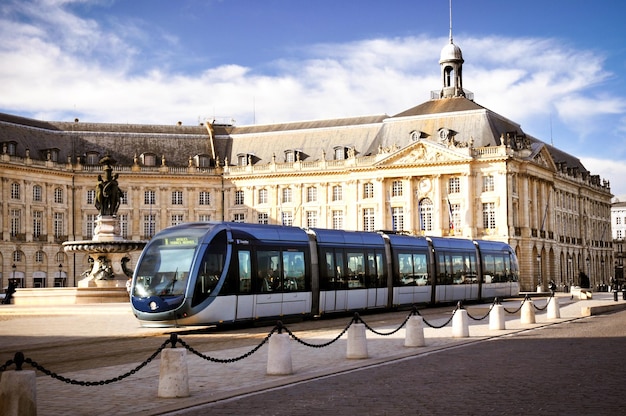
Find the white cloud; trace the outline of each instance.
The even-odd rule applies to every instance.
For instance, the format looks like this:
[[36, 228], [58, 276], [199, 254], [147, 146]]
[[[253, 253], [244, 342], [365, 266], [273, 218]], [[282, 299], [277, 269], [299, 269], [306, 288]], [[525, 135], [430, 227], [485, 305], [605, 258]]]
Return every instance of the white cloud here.
[[[71, 14], [66, 6], [70, 1], [51, 1], [39, 2], [40, 8], [16, 1], [0, 9], [0, 85], [4, 86], [0, 99], [0, 107], [6, 111], [49, 120], [71, 120], [76, 117], [84, 121], [155, 123], [171, 124], [180, 121], [193, 125], [200, 119], [212, 116], [234, 118], [240, 124], [265, 123], [386, 113], [392, 115], [429, 99], [429, 92], [441, 88], [439, 54], [447, 39], [427, 36], [371, 39], [341, 44], [303, 45], [299, 51], [289, 50], [291, 57], [248, 67], [233, 62], [205, 68], [194, 73], [174, 72], [166, 62], [190, 59], [191, 54], [174, 33], [153, 33], [145, 22], [116, 20], [96, 21]], [[598, 118], [612, 117], [613, 125], [599, 130], [623, 133], [626, 129], [626, 101], [604, 84], [611, 75], [604, 68], [604, 56], [590, 51], [581, 51], [553, 39], [509, 38], [463, 36], [460, 45], [464, 54], [464, 87], [474, 92], [478, 103], [520, 124], [527, 132], [544, 123], [552, 113], [567, 131], [568, 143], [582, 141], [597, 130]], [[612, 140], [612, 155], [624, 152], [623, 139], [604, 134], [603, 140]], [[605, 162], [587, 166], [603, 176], [614, 175]], [[617, 186], [619, 176], [613, 176], [612, 183]]]

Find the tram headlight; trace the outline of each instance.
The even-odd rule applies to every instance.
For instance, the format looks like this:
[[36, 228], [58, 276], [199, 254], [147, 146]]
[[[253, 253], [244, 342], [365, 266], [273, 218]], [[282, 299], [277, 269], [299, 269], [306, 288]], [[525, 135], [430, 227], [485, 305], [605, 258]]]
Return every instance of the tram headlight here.
[[153, 301], [149, 303], [149, 306], [152, 311], [157, 310], [158, 308], [158, 304], [154, 301]]

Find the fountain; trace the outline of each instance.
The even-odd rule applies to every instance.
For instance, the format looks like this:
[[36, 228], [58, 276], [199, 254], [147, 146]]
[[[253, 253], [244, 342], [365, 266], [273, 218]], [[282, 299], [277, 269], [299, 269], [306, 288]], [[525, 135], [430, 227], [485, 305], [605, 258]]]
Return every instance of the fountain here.
[[100, 160], [100, 164], [104, 166], [105, 179], [99, 174], [96, 190], [95, 206], [99, 211], [92, 240], [70, 241], [63, 243], [64, 252], [85, 252], [89, 254], [90, 262], [90, 268], [83, 273], [83, 279], [78, 282], [78, 288], [126, 288], [126, 282], [132, 275], [132, 269], [126, 265], [130, 260], [128, 253], [142, 250], [147, 241], [133, 241], [124, 239], [121, 235], [119, 221], [117, 214], [122, 194], [118, 184], [118, 174], [112, 175], [112, 166], [117, 162], [108, 155]]

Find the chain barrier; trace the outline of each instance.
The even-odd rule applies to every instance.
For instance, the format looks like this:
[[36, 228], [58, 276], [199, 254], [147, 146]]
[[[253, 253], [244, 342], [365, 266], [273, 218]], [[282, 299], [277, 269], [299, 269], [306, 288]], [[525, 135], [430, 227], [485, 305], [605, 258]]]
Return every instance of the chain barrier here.
[[363, 319], [359, 317], [359, 318], [366, 328], [375, 334], [381, 336], [389, 336], [394, 334], [404, 327], [407, 322], [408, 322], [409, 318], [415, 314], [415, 310], [412, 310], [402, 323], [401, 323], [399, 327], [394, 330], [390, 332], [385, 333], [377, 331], [368, 325]]
[[444, 324], [440, 325], [436, 325], [432, 324], [425, 319], [424, 318], [419, 312], [420, 311], [416, 309], [416, 313], [423, 318], [423, 322], [428, 326], [434, 329], [440, 329], [448, 325], [452, 320], [456, 311], [460, 308], [460, 306], [457, 302], [457, 305], [453, 311], [450, 317]]
[[545, 306], [541, 307], [538, 307], [533, 303], [534, 308], [539, 311], [543, 311], [546, 310], [550, 302], [550, 301], [554, 295], [554, 292], [551, 292], [551, 294], [547, 301]]
[[[411, 316], [417, 315], [422, 317], [425, 324], [434, 329], [439, 329], [448, 325], [452, 320], [456, 311], [464, 308], [459, 300], [448, 321], [440, 325], [436, 325], [427, 321], [415, 306], [400, 325], [395, 329], [389, 332], [380, 332], [368, 325], [357, 312], [347, 325], [336, 337], [329, 341], [321, 344], [313, 344], [305, 341], [297, 336], [279, 320], [276, 325], [259, 344], [244, 354], [237, 357], [222, 359], [208, 356], [198, 351], [181, 339], [174, 333], [170, 334], [170, 338], [161, 344], [155, 352], [143, 362], [124, 374], [113, 378], [97, 381], [87, 381], [77, 380], [62, 376], [49, 370], [30, 358], [25, 358], [23, 352], [17, 352], [13, 358], [0, 365], [0, 373], [7, 370], [11, 365], [15, 365], [17, 371], [21, 371], [24, 362], [46, 375], [63, 382], [74, 385], [87, 386], [96, 386], [109, 384], [120, 381], [136, 373], [151, 362], [169, 345], [173, 348], [180, 344], [191, 353], [205, 360], [217, 363], [231, 363], [242, 360], [252, 355], [268, 342], [271, 336], [275, 333], [281, 334], [283, 330], [287, 332], [291, 338], [303, 345], [314, 348], [321, 348], [329, 346], [340, 339], [349, 329], [353, 323], [363, 323], [368, 330], [380, 336], [389, 336], [394, 334], [405, 326]], [[468, 311], [468, 316], [475, 320], [481, 320], [487, 317], [496, 304], [500, 304], [499, 298], [495, 298], [486, 314], [482, 318], [474, 317]], [[507, 313], [514, 314], [520, 311], [525, 302], [530, 298], [527, 294], [518, 309], [513, 311], [503, 308]], [[549, 304], [550, 298], [545, 306], [541, 308], [534, 306], [538, 310], [545, 310]], [[553, 292], [550, 297], [554, 296]]]
[[37, 370], [50, 377], [68, 384], [84, 386], [99, 386], [109, 384], [120, 381], [136, 373], [156, 358], [167, 345], [171, 343], [173, 348], [175, 344], [175, 337], [171, 337], [161, 345], [149, 358], [126, 373], [116, 377], [104, 380], [96, 381], [85, 381], [68, 378], [55, 373], [47, 369], [35, 361], [29, 358], [25, 358], [23, 353], [19, 352], [15, 354], [15, 358], [12, 360], [8, 360], [0, 369], [0, 371], [5, 371], [8, 366], [12, 364], [16, 364], [16, 370], [21, 372], [23, 363], [27, 363]]
[[504, 308], [504, 311], [510, 314], [515, 314], [521, 310], [524, 304], [529, 298], [529, 297], [530, 296], [526, 295], [520, 305], [517, 309], [512, 311], [507, 309], [508, 308]]
[[179, 343], [190, 352], [195, 355], [205, 360], [217, 363], [232, 363], [241, 360], [250, 356], [261, 348], [269, 339], [274, 333], [278, 331], [279, 333], [282, 328], [282, 324], [274, 327], [263, 340], [263, 341], [251, 350], [244, 354], [240, 356], [232, 358], [223, 359], [212, 357], [206, 355], [201, 353], [179, 338], [177, 341]]
[[496, 304], [498, 304], [498, 298], [495, 298], [490, 307], [487, 313], [483, 316], [479, 318], [477, 317], [472, 316], [469, 311], [470, 310], [465, 309], [467, 313], [468, 317], [476, 321], [479, 321], [484, 319], [488, 317]]
[[340, 339], [348, 330], [353, 323], [358, 323], [359, 318], [357, 313], [353, 318], [339, 335], [333, 339], [325, 343], [321, 344], [312, 344], [305, 341], [295, 335], [292, 331], [285, 327], [282, 327], [290, 336], [293, 339], [303, 345], [314, 348], [321, 348], [326, 347], [332, 344]]

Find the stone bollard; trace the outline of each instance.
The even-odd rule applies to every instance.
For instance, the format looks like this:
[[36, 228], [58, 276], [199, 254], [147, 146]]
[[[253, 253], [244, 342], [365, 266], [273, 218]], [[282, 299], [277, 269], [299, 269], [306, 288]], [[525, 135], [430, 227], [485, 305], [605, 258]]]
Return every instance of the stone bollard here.
[[423, 327], [423, 317], [414, 315], [407, 320], [406, 334], [404, 346], [407, 347], [420, 347], [425, 346], [424, 332]]
[[505, 313], [503, 305], [498, 304], [494, 305], [489, 314], [489, 330], [506, 330], [505, 319]]
[[269, 338], [269, 343], [267, 367], [267, 375], [291, 375], [293, 372], [290, 338], [289, 334], [275, 333]]
[[162, 350], [161, 355], [158, 391], [158, 397], [164, 398], [189, 397], [189, 387], [188, 368], [186, 358], [187, 349], [183, 348], [168, 348]]
[[16, 371], [12, 370], [0, 373], [0, 415], [7, 416], [34, 416], [37, 414], [36, 393], [36, 372], [31, 370], [26, 371], [24, 370]]
[[556, 296], [552, 296], [548, 303], [547, 316], [548, 319], [558, 319], [561, 317], [560, 314], [560, 309], [558, 299]]
[[348, 337], [347, 344], [347, 358], [352, 359], [361, 359], [368, 358], [368, 354], [366, 334], [366, 326], [362, 323], [353, 323], [349, 328], [347, 333]]
[[452, 336], [456, 338], [469, 337], [468, 315], [466, 309], [457, 309], [454, 314], [452, 322]]
[[534, 305], [531, 299], [527, 299], [522, 306], [521, 311], [520, 323], [524, 324], [536, 324]]

